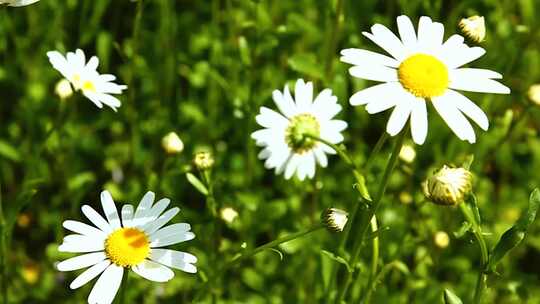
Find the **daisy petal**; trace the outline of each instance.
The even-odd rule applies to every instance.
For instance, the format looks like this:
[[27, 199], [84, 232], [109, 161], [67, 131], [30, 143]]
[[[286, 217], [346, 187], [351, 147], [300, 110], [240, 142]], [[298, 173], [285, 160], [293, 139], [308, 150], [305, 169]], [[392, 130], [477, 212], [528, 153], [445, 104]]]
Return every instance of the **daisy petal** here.
[[167, 211], [157, 218], [156, 220], [146, 224], [146, 225], [142, 227], [142, 230], [146, 232], [147, 234], [151, 234], [156, 231], [170, 221], [180, 210], [177, 206]]
[[133, 271], [142, 277], [148, 280], [156, 282], [166, 282], [170, 280], [174, 277], [174, 272], [169, 268], [165, 266], [149, 260], [145, 260], [132, 268]]
[[114, 264], [110, 264], [106, 269], [99, 278], [92, 289], [89, 295], [88, 299], [88, 303], [93, 304], [110, 304], [112, 303], [119, 288], [120, 287], [123, 275], [123, 267], [118, 266]]
[[459, 138], [462, 140], [466, 140], [471, 143], [474, 143], [476, 138], [474, 131], [471, 125], [467, 119], [463, 115], [452, 102], [449, 95], [446, 94], [439, 97], [435, 97], [432, 99], [432, 103], [437, 111], [441, 117], [455, 134]]
[[[383, 103], [392, 102], [396, 103], [399, 102], [402, 98], [404, 90], [401, 85], [397, 82], [390, 82], [376, 85], [360, 91], [351, 96], [350, 100], [350, 104], [354, 106], [367, 104], [372, 103], [385, 102]], [[376, 104], [370, 107], [379, 108]]]
[[63, 261], [57, 264], [56, 268], [60, 271], [70, 271], [85, 268], [96, 264], [101, 262], [107, 258], [104, 252], [96, 252], [94, 253], [90, 253], [74, 257]]
[[184, 252], [167, 249], [152, 249], [150, 259], [166, 266], [174, 268], [190, 273], [197, 273], [197, 268], [191, 263], [196, 263], [197, 259], [194, 255]]
[[157, 245], [163, 243], [161, 240], [173, 238], [181, 240], [177, 242], [182, 242], [188, 240], [193, 239], [194, 235], [193, 233], [189, 232], [191, 228], [189, 224], [185, 223], [176, 223], [178, 224], [173, 224], [160, 229], [155, 232], [150, 234], [149, 239], [151, 243], [151, 247], [166, 246], [164, 245]]
[[415, 143], [422, 145], [427, 137], [428, 127], [428, 115], [426, 107], [426, 103], [422, 98], [418, 98], [417, 102], [413, 103], [413, 108], [411, 114], [410, 126], [411, 130], [412, 137]]
[[411, 104], [407, 102], [404, 102], [397, 105], [394, 109], [387, 124], [387, 130], [386, 128], [387, 133], [393, 136], [397, 135], [403, 128], [409, 117], [411, 113], [412, 109]]
[[404, 15], [402, 15], [397, 17], [397, 21], [398, 29], [402, 42], [405, 48], [412, 50], [416, 47], [417, 40], [415, 30], [410, 18]]
[[76, 289], [84, 285], [96, 277], [100, 274], [111, 264], [110, 260], [105, 260], [101, 262], [94, 265], [86, 270], [82, 273], [75, 279], [71, 282], [70, 287], [72, 289]]
[[103, 210], [108, 221], [112, 229], [115, 230], [121, 228], [121, 225], [119, 216], [115, 205], [111, 195], [108, 191], [104, 191], [102, 192], [101, 193], [101, 201]]
[[81, 222], [71, 220], [67, 220], [62, 223], [63, 227], [69, 230], [86, 236], [95, 237], [104, 237], [105, 233], [102, 231], [96, 228]]
[[375, 81], [386, 82], [390, 82], [398, 80], [397, 70], [389, 67], [376, 65], [365, 65], [363, 66], [354, 66], [349, 69], [349, 73], [353, 76], [358, 78]]
[[88, 205], [83, 205], [81, 209], [84, 215], [97, 227], [101, 230], [106, 233], [110, 233], [113, 231], [112, 230], [108, 222], [96, 211], [90, 206]]
[[380, 24], [376, 24], [371, 27], [372, 33], [364, 32], [362, 34], [371, 40], [399, 61], [403, 60], [406, 55], [403, 45], [397, 36], [391, 31], [386, 27]]
[[473, 102], [465, 96], [457, 92], [451, 90], [447, 90], [446, 94], [450, 100], [451, 99], [457, 109], [470, 118], [484, 130], [487, 130], [489, 127], [489, 121], [484, 111], [480, 108]]
[[482, 78], [473, 79], [462, 77], [464, 78], [455, 78], [450, 80], [449, 88], [466, 91], [473, 92], [489, 93], [506, 94], [510, 94], [510, 89], [502, 84], [494, 80], [490, 79]]
[[467, 78], [473, 80], [479, 78], [498, 79], [502, 79], [503, 76], [501, 74], [494, 71], [489, 70], [485, 69], [469, 68], [458, 68], [460, 69], [455, 69], [451, 71], [450, 70], [451, 78], [452, 79]]
[[155, 196], [154, 192], [148, 191], [143, 197], [140, 202], [137, 208], [133, 217], [133, 225], [136, 226], [141, 226], [149, 222], [148, 214], [150, 213], [155, 197]]
[[126, 204], [125, 206], [124, 204], [121, 210], [122, 221], [123, 227], [132, 227], [132, 221], [133, 217], [134, 209], [133, 205], [129, 204]]
[[366, 50], [361, 49], [349, 48], [350, 49], [345, 49], [340, 52], [341, 55], [340, 60], [343, 62], [351, 64], [360, 66], [367, 65], [380, 65], [384, 66], [397, 68], [399, 66], [399, 62], [393, 58], [373, 52]]
[[299, 112], [306, 112], [310, 107], [312, 103], [313, 99], [313, 84], [310, 82], [305, 83], [303, 79], [297, 79], [295, 87], [295, 95], [296, 105]]

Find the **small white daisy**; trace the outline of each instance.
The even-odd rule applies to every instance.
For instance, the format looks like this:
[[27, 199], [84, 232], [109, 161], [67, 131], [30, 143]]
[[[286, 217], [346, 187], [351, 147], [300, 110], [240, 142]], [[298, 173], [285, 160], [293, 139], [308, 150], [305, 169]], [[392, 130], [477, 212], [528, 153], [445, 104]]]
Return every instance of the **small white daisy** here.
[[103, 191], [100, 196], [105, 218], [88, 205], [82, 206], [82, 212], [96, 227], [91, 226], [81, 222], [69, 220], [63, 222], [63, 227], [77, 234], [65, 235], [63, 242], [59, 247], [60, 252], [86, 253], [61, 262], [56, 267], [61, 271], [71, 271], [89, 267], [70, 284], [70, 289], [77, 289], [101, 274], [91, 291], [88, 300], [88, 304], [108, 304], [112, 303], [121, 283], [125, 268], [131, 269], [142, 277], [155, 282], [166, 282], [173, 278], [174, 274], [170, 267], [193, 273], [197, 272], [196, 267], [192, 264], [197, 262], [197, 258], [191, 254], [179, 251], [159, 248], [166, 246], [190, 240], [195, 237], [190, 225], [186, 223], [179, 223], [162, 227], [167, 223], [179, 212], [179, 208], [175, 207], [164, 212], [171, 201], [166, 198], [162, 199], [153, 204], [155, 196], [153, 192], [147, 192], [142, 199], [135, 211], [133, 206], [129, 204], [123, 205], [120, 218], [114, 202], [109, 192]]
[[347, 122], [332, 119], [342, 108], [337, 102], [337, 97], [332, 95], [331, 89], [324, 89], [313, 101], [313, 83], [298, 79], [295, 86], [295, 99], [293, 99], [286, 84], [283, 92], [276, 89], [273, 93], [273, 99], [281, 114], [265, 107], [261, 107], [260, 114], [256, 116], [256, 120], [264, 129], [253, 132], [251, 137], [256, 140], [256, 144], [264, 148], [259, 154], [259, 159], [266, 159], [264, 166], [268, 169], [275, 168], [276, 174], [284, 173], [285, 178], [289, 179], [296, 173], [298, 178], [303, 181], [305, 177], [313, 178], [315, 174], [316, 163], [323, 167], [327, 166], [327, 154], [335, 154], [334, 149], [314, 139], [304, 137], [309, 135], [321, 138], [333, 144], [338, 144], [344, 139], [341, 133], [347, 126]]
[[39, 1], [40, 0], [0, 0], [0, 5], [3, 4], [5, 4], [9, 6], [17, 7], [29, 5], [35, 3]]
[[98, 107], [102, 108], [104, 104], [110, 107], [114, 110], [121, 106], [120, 100], [110, 94], [121, 94], [123, 90], [127, 89], [127, 85], [119, 85], [113, 82], [117, 78], [113, 75], [109, 74], [100, 74], [96, 71], [99, 64], [99, 58], [93, 55], [87, 63], [83, 50], [77, 49], [74, 53], [69, 51], [65, 57], [57, 51], [46, 52], [49, 60], [55, 69], [59, 71], [73, 86], [75, 90], [79, 90]]
[[501, 79], [503, 75], [490, 70], [460, 67], [482, 56], [486, 51], [480, 47], [470, 47], [465, 44], [463, 36], [453, 35], [443, 43], [444, 25], [424, 16], [419, 19], [418, 36], [410, 19], [406, 16], [398, 16], [397, 22], [400, 39], [386, 27], [376, 23], [371, 29], [373, 33], [363, 32], [365, 36], [389, 53], [392, 57], [360, 49], [346, 49], [341, 51], [341, 61], [354, 65], [349, 71], [352, 76], [383, 83], [355, 93], [350, 99], [351, 105], [366, 105], [367, 113], [374, 114], [395, 107], [387, 124], [387, 131], [392, 137], [402, 130], [410, 116], [410, 123], [413, 140], [418, 144], [423, 144], [427, 135], [428, 123], [426, 101], [430, 102], [445, 122], [460, 139], [474, 143], [476, 138], [473, 128], [464, 115], [468, 116], [484, 130], [488, 130], [489, 122], [485, 114], [476, 104], [455, 90], [478, 92], [506, 94], [510, 93], [509, 88], [492, 79]]

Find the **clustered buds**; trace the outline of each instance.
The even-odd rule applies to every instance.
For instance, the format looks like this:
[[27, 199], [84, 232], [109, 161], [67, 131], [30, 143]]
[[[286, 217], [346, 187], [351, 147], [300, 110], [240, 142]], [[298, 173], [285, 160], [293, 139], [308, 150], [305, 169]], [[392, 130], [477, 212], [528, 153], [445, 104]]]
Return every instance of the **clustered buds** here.
[[346, 211], [336, 208], [327, 208], [323, 213], [321, 218], [323, 223], [327, 229], [333, 232], [342, 232], [348, 220], [348, 214]]
[[459, 22], [459, 26], [464, 34], [470, 39], [478, 43], [484, 41], [486, 35], [486, 31], [484, 17], [478, 16], [472, 16], [468, 18], [464, 18]]
[[169, 154], [176, 154], [182, 152], [184, 148], [184, 145], [182, 141], [178, 135], [174, 132], [171, 132], [162, 138], [162, 145], [165, 151]]
[[197, 152], [195, 155], [193, 162], [196, 168], [202, 171], [205, 171], [213, 167], [214, 163], [214, 159], [212, 154], [211, 153], [206, 151], [201, 151], [203, 152]]
[[472, 176], [471, 172], [463, 168], [451, 168], [447, 166], [443, 166], [442, 168], [435, 172], [432, 176], [428, 178], [424, 184], [424, 191], [427, 198], [433, 202], [440, 205], [456, 205], [462, 202], [470, 193], [472, 189]]

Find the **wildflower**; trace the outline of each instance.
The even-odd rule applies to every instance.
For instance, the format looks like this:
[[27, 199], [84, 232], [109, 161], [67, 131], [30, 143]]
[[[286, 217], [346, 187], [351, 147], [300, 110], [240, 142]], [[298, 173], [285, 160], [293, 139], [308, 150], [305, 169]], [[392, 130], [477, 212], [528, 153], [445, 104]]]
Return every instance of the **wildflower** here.
[[432, 176], [428, 178], [424, 185], [424, 191], [427, 198], [436, 204], [445, 205], [456, 205], [462, 202], [468, 194], [469, 195], [472, 189], [472, 174], [467, 170], [463, 168], [452, 168], [444, 166]]
[[59, 96], [61, 100], [64, 100], [72, 96], [73, 92], [70, 82], [66, 79], [62, 79], [56, 84], [55, 89], [55, 93]]
[[473, 41], [477, 42], [477, 43], [481, 42], [485, 40], [486, 32], [484, 17], [476, 16], [472, 16], [470, 17], [461, 19], [459, 23], [460, 28], [465, 35]]
[[342, 232], [348, 220], [348, 214], [346, 211], [336, 208], [328, 208], [323, 212], [322, 216], [322, 220], [327, 229], [333, 232]]
[[59, 247], [59, 251], [63, 252], [86, 253], [58, 263], [57, 268], [61, 271], [71, 271], [89, 267], [70, 284], [70, 288], [77, 289], [91, 280], [100, 275], [88, 298], [88, 303], [111, 304], [120, 286], [124, 272], [124, 268], [130, 269], [142, 277], [155, 282], [166, 282], [173, 278], [174, 274], [170, 267], [194, 274], [197, 270], [195, 265], [197, 258], [189, 253], [161, 248], [170, 245], [190, 240], [195, 237], [190, 225], [186, 223], [178, 223], [161, 228], [179, 212], [179, 208], [175, 207], [164, 212], [170, 202], [166, 197], [153, 204], [155, 195], [151, 192], [146, 193], [136, 209], [131, 204], [123, 205], [120, 217], [114, 202], [109, 192], [103, 191], [100, 196], [105, 218], [88, 205], [82, 206], [82, 212], [96, 227], [76, 221], [69, 220], [63, 222], [63, 227], [76, 233], [64, 237], [63, 243]]
[[17, 7], [29, 5], [35, 3], [39, 1], [40, 0], [0, 0], [0, 5], [5, 4], [9, 6]]
[[351, 105], [366, 105], [367, 112], [371, 114], [379, 113], [394, 107], [386, 128], [387, 133], [393, 136], [401, 132], [410, 116], [410, 126], [413, 140], [418, 144], [423, 144], [427, 136], [428, 124], [426, 101], [430, 102], [445, 122], [460, 139], [473, 143], [477, 140], [475, 133], [465, 114], [484, 130], [488, 130], [489, 122], [487, 116], [476, 104], [455, 90], [505, 94], [511, 93], [509, 88], [494, 80], [502, 78], [501, 74], [490, 70], [460, 67], [482, 56], [486, 51], [479, 47], [470, 47], [464, 44], [464, 38], [459, 35], [453, 35], [443, 43], [444, 26], [424, 16], [420, 18], [417, 36], [410, 19], [406, 16], [398, 16], [397, 23], [401, 40], [385, 26], [376, 23], [372, 28], [372, 33], [364, 32], [365, 36], [387, 51], [391, 57], [360, 49], [346, 49], [341, 51], [341, 61], [354, 65], [349, 71], [352, 76], [382, 83], [355, 93], [350, 99]]
[[182, 152], [184, 148], [184, 145], [182, 141], [179, 137], [175, 132], [171, 132], [162, 138], [162, 145], [165, 151], [169, 154], [174, 154]]
[[220, 215], [223, 220], [228, 223], [232, 223], [238, 216], [238, 212], [234, 209], [231, 207], [225, 207], [220, 210]]
[[434, 235], [433, 239], [436, 246], [439, 248], [443, 249], [448, 247], [450, 241], [449, 236], [445, 231], [437, 231]]
[[196, 168], [202, 171], [208, 170], [213, 167], [214, 163], [214, 159], [212, 153], [211, 153], [207, 151], [200, 151], [202, 152], [197, 152], [194, 157], [193, 162]]
[[262, 106], [256, 120], [264, 129], [253, 132], [251, 136], [263, 150], [258, 154], [259, 159], [265, 160], [265, 168], [270, 169], [274, 168], [276, 174], [284, 173], [285, 179], [291, 178], [295, 173], [300, 180], [314, 177], [317, 162], [321, 167], [327, 167], [327, 154], [335, 154], [335, 150], [319, 141], [313, 137], [320, 138], [333, 144], [341, 143], [344, 138], [340, 132], [347, 128], [347, 122], [331, 119], [341, 111], [341, 107], [337, 102], [337, 97], [333, 96], [331, 89], [325, 89], [313, 100], [313, 83], [298, 79], [295, 86], [295, 98], [291, 97], [287, 84], [282, 92], [276, 89], [273, 93], [273, 99], [279, 110], [279, 113]]
[[66, 57], [57, 51], [46, 52], [49, 60], [55, 69], [59, 71], [73, 86], [76, 91], [80, 91], [99, 108], [102, 108], [104, 104], [110, 107], [115, 111], [121, 106], [120, 100], [110, 94], [120, 94], [128, 87], [124, 85], [119, 85], [113, 82], [117, 78], [113, 75], [109, 74], [98, 74], [97, 69], [99, 64], [99, 60], [96, 56], [92, 56], [87, 63], [84, 52], [78, 48], [75, 53], [71, 52], [67, 53]]
[[528, 96], [531, 101], [538, 105], [540, 105], [540, 84], [532, 84], [528, 90]]

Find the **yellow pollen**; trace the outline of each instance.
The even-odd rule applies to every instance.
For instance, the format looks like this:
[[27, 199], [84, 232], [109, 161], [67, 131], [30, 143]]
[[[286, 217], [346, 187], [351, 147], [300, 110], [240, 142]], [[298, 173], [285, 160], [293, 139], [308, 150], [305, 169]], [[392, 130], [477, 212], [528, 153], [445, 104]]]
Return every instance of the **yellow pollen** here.
[[401, 63], [398, 69], [398, 77], [400, 82], [405, 89], [417, 97], [428, 98], [434, 97], [442, 95], [447, 88], [449, 83], [449, 79], [448, 70], [445, 64], [433, 56], [419, 53], [409, 57]]
[[82, 86], [82, 90], [85, 91], [97, 92], [96, 91], [96, 89], [94, 83], [90, 81], [85, 81]]
[[150, 250], [150, 243], [145, 233], [135, 228], [120, 228], [109, 235], [105, 242], [105, 252], [108, 258], [116, 265], [124, 267], [130, 267], [138, 264], [148, 257]]

